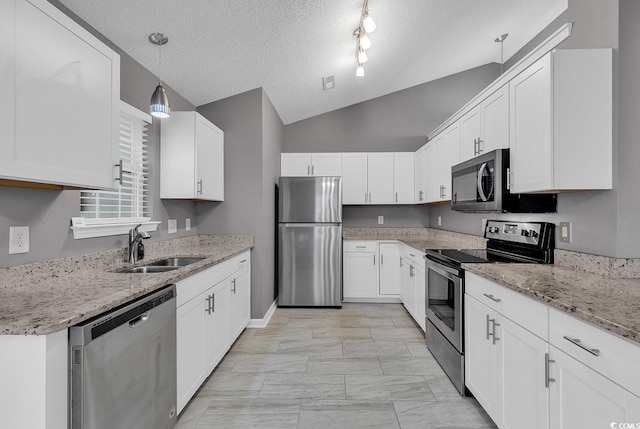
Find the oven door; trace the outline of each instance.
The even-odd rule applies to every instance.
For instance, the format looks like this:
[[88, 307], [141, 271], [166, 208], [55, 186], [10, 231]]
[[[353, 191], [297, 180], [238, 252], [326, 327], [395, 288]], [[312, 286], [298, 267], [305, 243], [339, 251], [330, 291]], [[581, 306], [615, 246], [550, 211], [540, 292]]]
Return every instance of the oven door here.
[[462, 326], [463, 275], [461, 270], [446, 266], [426, 258], [426, 317], [459, 352], [463, 354], [463, 343]]

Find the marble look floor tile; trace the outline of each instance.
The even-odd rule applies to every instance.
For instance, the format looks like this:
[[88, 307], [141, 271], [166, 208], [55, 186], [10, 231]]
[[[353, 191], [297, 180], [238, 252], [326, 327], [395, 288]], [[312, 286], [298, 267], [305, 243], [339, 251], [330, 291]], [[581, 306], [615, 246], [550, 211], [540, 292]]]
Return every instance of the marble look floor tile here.
[[307, 372], [313, 374], [362, 374], [375, 375], [383, 373], [380, 363], [377, 357], [317, 357], [313, 356], [308, 359]]
[[437, 375], [444, 375], [443, 371], [435, 359], [427, 357], [420, 357], [416, 358], [412, 357], [395, 357], [383, 356], [379, 358], [384, 375], [412, 375], [416, 376]]
[[313, 404], [303, 404], [300, 411], [299, 428], [310, 429], [342, 429], [346, 428], [353, 429], [388, 429], [399, 428], [399, 424], [395, 412], [395, 410], [391, 402], [376, 402], [370, 401], [366, 402], [350, 401], [318, 401]]
[[208, 406], [202, 415], [212, 415], [234, 413], [241, 413], [246, 415], [253, 414], [266, 414], [289, 413], [295, 413], [299, 412], [301, 403], [299, 400], [281, 399], [250, 398], [246, 399], [226, 399], [210, 400]]
[[277, 351], [280, 340], [275, 335], [255, 336], [249, 337], [241, 337], [233, 344], [232, 349], [234, 353], [268, 353]]
[[320, 399], [345, 399], [345, 387], [344, 376], [340, 375], [289, 374], [275, 374], [269, 376], [266, 380], [260, 392], [260, 398], [275, 398], [295, 400], [313, 401]]
[[371, 328], [371, 335], [374, 340], [390, 340], [419, 341], [424, 339], [420, 332], [417, 328]]
[[187, 405], [180, 414], [176, 425], [173, 429], [194, 429], [212, 400], [206, 397], [202, 397], [198, 395], [193, 398]]
[[301, 354], [312, 356], [320, 355], [321, 356], [343, 356], [343, 344], [341, 340], [321, 339], [312, 339], [310, 340], [290, 340], [280, 341], [277, 350], [278, 353]]
[[385, 317], [368, 317], [350, 316], [348, 317], [341, 317], [339, 320], [341, 327], [346, 328], [358, 328], [362, 327], [366, 328], [377, 327], [386, 327], [391, 328], [395, 327], [391, 318]]
[[415, 322], [407, 316], [405, 315], [399, 315], [397, 316], [392, 316], [391, 318], [393, 323], [395, 327], [400, 328], [413, 328], [417, 329]]
[[481, 408], [473, 402], [438, 402], [416, 401], [394, 401], [394, 406], [402, 429], [450, 429], [463, 428], [467, 429], [488, 428], [495, 428], [496, 426]]
[[306, 308], [284, 307], [278, 307], [271, 318], [286, 317], [314, 317], [317, 313], [319, 309], [313, 308]]
[[345, 378], [347, 399], [352, 400], [409, 400], [417, 398], [422, 398], [425, 400], [435, 400], [430, 388], [424, 377], [416, 376], [356, 375], [346, 375]]
[[300, 372], [305, 372], [307, 366], [308, 356], [304, 355], [288, 354], [244, 354], [239, 356], [238, 360], [233, 367], [233, 372], [260, 373], [283, 372], [283, 373]]
[[308, 340], [312, 339], [312, 329], [306, 328], [290, 328], [286, 325], [281, 328], [277, 329], [271, 329], [256, 333], [253, 338], [255, 339], [268, 338], [281, 341], [284, 340]]
[[239, 373], [231, 371], [218, 371], [216, 370], [209, 378], [202, 387], [201, 390], [232, 391], [259, 391], [266, 377], [266, 375], [262, 373]]
[[362, 340], [351, 340], [343, 343], [343, 352], [345, 356], [361, 356], [365, 357], [370, 356], [411, 356], [411, 353], [403, 341], [384, 341]]
[[298, 429], [298, 424], [299, 412], [294, 413], [253, 414], [250, 415], [234, 414], [205, 415], [194, 429], [245, 429], [249, 428], [270, 429]]
[[427, 357], [431, 358], [433, 357], [427, 346], [424, 337], [419, 341], [405, 341], [406, 346], [413, 357]]
[[460, 394], [446, 374], [442, 373], [443, 374], [434, 374], [425, 376], [426, 379], [434, 395], [438, 401], [464, 401], [470, 398], [464, 397]]
[[313, 328], [313, 338], [322, 339], [371, 339], [371, 334], [370, 329], [366, 328]]
[[293, 317], [289, 318], [287, 325], [287, 329], [296, 328], [301, 328], [308, 329], [328, 327], [340, 327], [340, 319], [332, 316], [330, 317], [325, 317], [303, 318]]

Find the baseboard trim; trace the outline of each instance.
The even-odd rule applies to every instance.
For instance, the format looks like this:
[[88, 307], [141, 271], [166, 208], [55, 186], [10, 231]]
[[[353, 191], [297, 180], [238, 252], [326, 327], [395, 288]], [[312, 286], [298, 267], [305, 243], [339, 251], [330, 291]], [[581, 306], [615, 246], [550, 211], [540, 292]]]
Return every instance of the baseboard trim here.
[[399, 297], [374, 297], [366, 298], [352, 297], [348, 298], [343, 298], [343, 302], [350, 303], [403, 303]]
[[275, 299], [262, 319], [251, 319], [248, 324], [246, 328], [265, 328], [268, 324], [271, 318], [277, 307], [277, 302]]

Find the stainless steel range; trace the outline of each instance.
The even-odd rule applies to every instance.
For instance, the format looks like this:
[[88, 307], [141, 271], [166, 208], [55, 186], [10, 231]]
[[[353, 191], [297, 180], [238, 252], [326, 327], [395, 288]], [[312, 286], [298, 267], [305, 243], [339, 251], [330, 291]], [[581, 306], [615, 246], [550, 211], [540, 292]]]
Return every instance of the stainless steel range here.
[[486, 225], [484, 235], [488, 240], [486, 249], [425, 249], [426, 269], [426, 339], [428, 348], [461, 394], [465, 394], [464, 379], [464, 340], [463, 319], [464, 271], [460, 265], [467, 263], [553, 263], [554, 236], [555, 224], [543, 222], [520, 222], [489, 220]]

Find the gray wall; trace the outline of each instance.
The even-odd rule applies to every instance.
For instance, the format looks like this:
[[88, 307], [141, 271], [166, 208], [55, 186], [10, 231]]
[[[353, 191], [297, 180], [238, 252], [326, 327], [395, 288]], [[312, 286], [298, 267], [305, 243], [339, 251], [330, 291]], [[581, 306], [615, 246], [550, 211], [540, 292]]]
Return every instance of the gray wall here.
[[[489, 64], [361, 103], [284, 126], [283, 152], [345, 152], [414, 151], [425, 143], [427, 134], [450, 116], [494, 80], [499, 74], [500, 67], [496, 64]], [[429, 205], [401, 206], [390, 205], [386, 206], [345, 206], [343, 212], [344, 226], [425, 227], [430, 225]], [[384, 225], [378, 225], [376, 218], [380, 215], [384, 215]]]
[[[558, 213], [545, 215], [513, 214], [465, 214], [453, 212], [446, 206], [432, 206], [430, 227], [480, 235], [482, 219], [542, 220], [556, 223], [564, 221], [572, 221], [573, 243], [555, 242], [558, 248], [614, 257], [640, 257], [640, 232], [632, 225], [640, 208], [640, 195], [637, 191], [637, 185], [640, 181], [640, 171], [634, 163], [640, 158], [640, 149], [634, 138], [640, 131], [637, 119], [640, 114], [638, 102], [640, 91], [637, 78], [640, 73], [640, 56], [636, 48], [640, 43], [640, 11], [638, 3], [631, 0], [602, 2], [598, 0], [569, 0], [569, 9], [545, 29], [532, 41], [505, 64], [510, 67], [549, 35], [566, 22], [574, 22], [571, 37], [557, 48], [614, 48], [613, 152], [614, 190], [567, 193], [558, 194]], [[441, 227], [437, 224], [439, 215], [442, 221]], [[626, 88], [619, 94], [618, 87]]]
[[[126, 247], [127, 243], [126, 236], [117, 236], [78, 240], [74, 240], [70, 227], [70, 217], [79, 216], [80, 205], [79, 198], [80, 192], [69, 190], [61, 191], [4, 186], [0, 186], [0, 267], [10, 266], [103, 250]], [[188, 201], [165, 201], [159, 199], [159, 121], [155, 120], [149, 136], [149, 147], [153, 218], [162, 222], [156, 233], [152, 233], [152, 240], [158, 240], [196, 234], [198, 228], [194, 228], [188, 233], [184, 230], [185, 218], [189, 217], [195, 220], [195, 203]], [[147, 111], [151, 94], [159, 79], [62, 6], [56, 1], [50, 1], [106, 43], [121, 55], [121, 99], [143, 111]], [[30, 254], [8, 255], [9, 226], [30, 226]], [[167, 87], [173, 110], [194, 110], [195, 107], [174, 91]], [[168, 236], [167, 231], [167, 219], [178, 219], [178, 233]]]
[[252, 253], [252, 318], [262, 318], [274, 299], [274, 230], [275, 226], [274, 185], [279, 174], [279, 159], [281, 148], [283, 124], [262, 89], [257, 89], [198, 107], [198, 111], [222, 129], [225, 134], [225, 203], [197, 202], [197, 212], [198, 232], [205, 234], [253, 234], [255, 247]]

